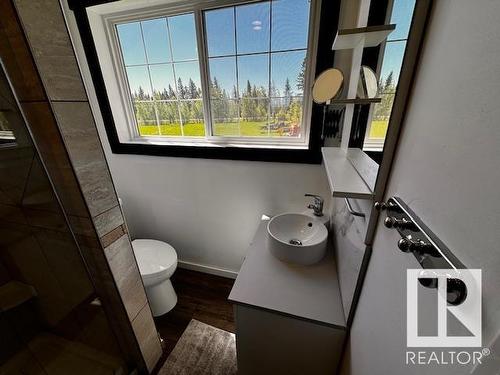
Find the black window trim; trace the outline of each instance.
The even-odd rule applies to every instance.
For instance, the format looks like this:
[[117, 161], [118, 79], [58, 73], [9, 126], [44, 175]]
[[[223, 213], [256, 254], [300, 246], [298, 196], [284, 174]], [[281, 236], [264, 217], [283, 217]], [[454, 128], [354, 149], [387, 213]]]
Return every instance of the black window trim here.
[[[119, 0], [68, 0], [69, 7], [74, 13], [86, 57], [90, 70], [92, 80], [103, 119], [107, 136], [113, 153], [118, 154], [127, 154], [161, 156], [213, 159], [240, 160], [297, 163], [320, 164], [322, 159], [321, 154], [322, 139], [320, 138], [323, 106], [312, 103], [309, 144], [307, 149], [254, 148], [238, 147], [225, 147], [143, 144], [121, 143], [118, 136], [94, 42], [86, 10], [87, 7], [114, 2]], [[320, 21], [317, 44], [316, 69], [317, 73], [332, 66], [334, 54], [331, 47], [338, 25], [338, 17], [340, 9], [340, 0], [322, 0], [320, 6]]]

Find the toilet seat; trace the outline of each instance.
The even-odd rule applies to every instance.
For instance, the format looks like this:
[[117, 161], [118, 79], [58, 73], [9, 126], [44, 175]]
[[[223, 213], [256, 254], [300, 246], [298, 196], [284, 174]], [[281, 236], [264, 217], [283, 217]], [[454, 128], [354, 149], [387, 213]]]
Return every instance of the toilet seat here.
[[170, 278], [174, 272], [177, 266], [177, 255], [174, 248], [170, 245], [162, 241], [147, 239], [134, 239], [132, 243], [133, 250], [135, 255], [141, 276], [146, 284], [152, 284]]

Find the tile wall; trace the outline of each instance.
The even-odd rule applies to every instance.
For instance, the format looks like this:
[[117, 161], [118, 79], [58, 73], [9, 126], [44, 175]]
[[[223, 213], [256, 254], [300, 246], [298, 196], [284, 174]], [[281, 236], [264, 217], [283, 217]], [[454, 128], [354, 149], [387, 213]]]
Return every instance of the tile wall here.
[[[100, 142], [58, 0], [14, 0], [15, 11], [9, 1], [1, 1], [0, 40], [0, 52], [14, 85], [40, 154], [51, 178], [91, 274], [97, 290], [116, 333], [124, 353], [143, 370], [152, 370], [160, 357], [162, 350], [154, 324], [117, 197]], [[20, 189], [14, 181], [22, 178], [31, 167], [29, 151], [24, 159], [18, 160], [7, 193], [16, 196]], [[57, 227], [57, 219], [49, 220], [33, 216], [31, 220]], [[10, 211], [7, 216], [16, 218], [16, 211], [10, 208], [1, 208]], [[16, 21], [16, 16], [20, 20], [25, 36]]]

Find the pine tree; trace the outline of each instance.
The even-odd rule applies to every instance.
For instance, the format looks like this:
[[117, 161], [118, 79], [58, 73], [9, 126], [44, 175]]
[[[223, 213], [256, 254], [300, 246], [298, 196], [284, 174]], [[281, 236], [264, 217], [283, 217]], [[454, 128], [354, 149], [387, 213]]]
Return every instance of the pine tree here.
[[192, 117], [194, 118], [196, 122], [201, 122], [203, 119], [203, 106], [202, 101], [201, 101], [198, 100], [193, 102], [193, 106], [192, 109], [193, 113]]
[[168, 98], [168, 93], [166, 89], [164, 88], [161, 94], [160, 93], [160, 98], [163, 100], [167, 100]]
[[218, 81], [216, 77], [214, 77], [214, 79], [212, 83], [211, 84], [211, 94], [213, 98], [219, 99], [223, 98], [221, 96], [221, 90]]
[[290, 82], [288, 76], [285, 82], [284, 91], [284, 96], [286, 97], [290, 97], [291, 95], [291, 87]]
[[247, 80], [247, 84], [246, 93], [249, 98], [251, 96], [252, 86], [249, 80]]
[[186, 95], [186, 94], [184, 90], [184, 86], [182, 82], [182, 80], [179, 76], [178, 81], [178, 85], [177, 83], [178, 88], [178, 92], [180, 99], [184, 99]]
[[189, 82], [189, 92], [190, 98], [194, 99], [198, 98], [198, 89], [196, 85], [192, 79], [190, 77]]
[[306, 61], [305, 57], [302, 62], [301, 69], [299, 74], [297, 78], [297, 88], [299, 92], [303, 92], [304, 91], [305, 77]]
[[378, 121], [388, 121], [391, 113], [393, 104], [395, 88], [394, 77], [394, 73], [395, 72], [391, 71], [386, 78], [384, 83], [381, 95], [381, 103], [375, 106], [374, 119]]
[[276, 86], [274, 80], [271, 82], [270, 93], [270, 97], [279, 97], [280, 95], [279, 90], [276, 89]]
[[284, 89], [285, 105], [288, 107], [290, 103], [291, 99], [291, 95], [292, 95], [290, 82], [288, 77], [286, 78]]
[[137, 102], [135, 105], [135, 109], [136, 115], [139, 125], [153, 125], [156, 123], [156, 119], [153, 105], [150, 103], [141, 102]]
[[175, 96], [175, 92], [170, 84], [169, 83], [168, 90], [168, 94], [167, 98], [170, 99], [175, 99], [176, 95]]
[[[219, 121], [223, 118], [224, 114], [224, 110], [222, 101], [220, 100], [213, 100], [212, 103], [212, 108], [213, 114], [215, 121]], [[218, 81], [216, 77], [215, 76], [212, 83], [212, 81], [210, 82], [211, 90], [211, 94], [212, 98], [217, 99], [222, 99], [222, 95], [220, 87]]]
[[140, 100], [145, 100], [146, 98], [144, 90], [142, 87], [143, 86], [139, 86], [137, 97]]
[[164, 122], [166, 120], [169, 124], [178, 123], [177, 119], [179, 115], [178, 114], [178, 110], [177, 105], [178, 104], [174, 103], [169, 102], [171, 103], [163, 103], [161, 107], [159, 108], [162, 108], [161, 118]]
[[394, 89], [393, 78], [393, 71], [391, 71], [387, 77], [384, 86], [384, 92], [389, 92], [393, 90]]

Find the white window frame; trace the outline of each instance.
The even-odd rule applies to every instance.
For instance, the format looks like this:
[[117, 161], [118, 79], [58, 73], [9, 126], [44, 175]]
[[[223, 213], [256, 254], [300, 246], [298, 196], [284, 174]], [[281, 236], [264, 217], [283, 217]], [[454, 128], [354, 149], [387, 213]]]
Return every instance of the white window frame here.
[[[383, 138], [372, 138], [368, 135], [370, 135], [373, 118], [375, 110], [375, 105], [370, 105], [369, 112], [367, 120], [367, 124], [363, 146], [363, 151], [383, 151], [385, 141], [385, 137]], [[376, 75], [378, 80], [380, 76], [385, 52], [386, 40], [381, 44], [379, 54]]]
[[[369, 111], [363, 146], [363, 151], [371, 151], [378, 152], [383, 151], [384, 146], [386, 137], [382, 138], [373, 138], [369, 137], [373, 120], [374, 113], [375, 109], [375, 105], [370, 105]], [[385, 50], [389, 42], [390, 43], [403, 41], [408, 42], [409, 33], [406, 38], [400, 39], [385, 40], [381, 45], [378, 58], [376, 75], [378, 80], [380, 78], [382, 67], [384, 60], [385, 54]], [[391, 20], [393, 11], [394, 0], [389, 0], [386, 16], [385, 24], [389, 24]], [[411, 29], [411, 22], [410, 27]], [[392, 108], [391, 111], [392, 114]]]
[[[200, 1], [188, 0], [181, 1], [171, 0], [139, 0], [107, 3], [90, 7], [86, 10], [105, 84], [118, 136], [120, 143], [137, 144], [176, 145], [193, 146], [292, 149], [307, 149], [309, 144], [312, 106], [311, 89], [315, 72], [317, 44], [318, 40], [321, 0], [311, 0], [304, 86], [301, 132], [299, 137], [262, 137], [216, 136], [212, 134], [212, 120], [208, 82], [208, 58], [205, 45], [206, 37], [203, 22], [203, 11], [216, 8], [226, 7], [262, 1], [260, 0], [204, 0]], [[165, 136], [147, 137], [139, 135], [135, 116], [116, 29], [117, 24], [178, 15], [185, 13], [194, 13], [197, 39], [198, 59], [200, 70], [205, 128], [205, 136], [201, 137]]]

